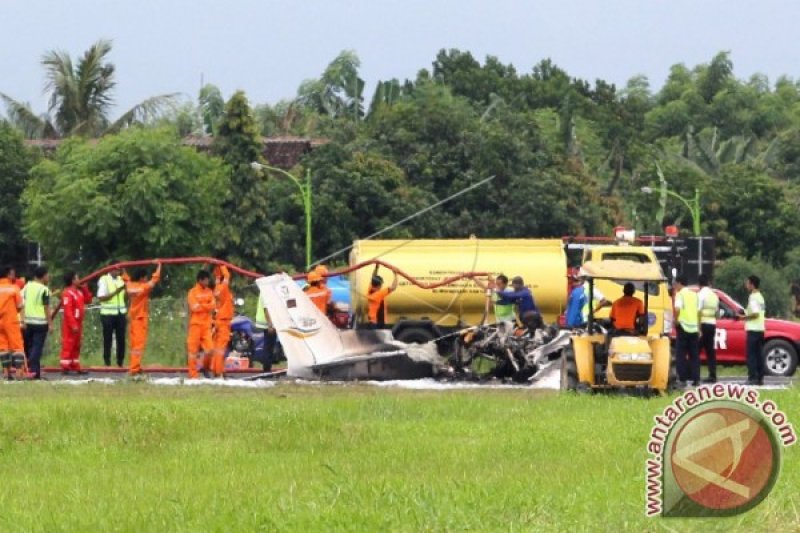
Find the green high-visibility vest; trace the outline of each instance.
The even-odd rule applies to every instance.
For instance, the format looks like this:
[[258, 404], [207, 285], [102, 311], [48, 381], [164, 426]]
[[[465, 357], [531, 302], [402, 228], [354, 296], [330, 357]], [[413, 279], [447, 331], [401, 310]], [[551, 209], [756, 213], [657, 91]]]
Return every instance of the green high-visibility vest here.
[[761, 332], [765, 331], [765, 301], [761, 292], [754, 292], [749, 295], [747, 310], [747, 314], [753, 314], [757, 305], [758, 307], [758, 318], [745, 321], [745, 330], [750, 331]]
[[687, 333], [696, 333], [699, 331], [698, 308], [698, 297], [696, 292], [685, 287], [679, 291], [677, 297], [681, 299], [682, 304], [679, 312], [678, 321], [682, 329]]
[[506, 304], [498, 303], [500, 300], [500, 295], [494, 292], [493, 296], [495, 316], [497, 322], [501, 322], [514, 321], [516, 317], [515, 318], [514, 306], [512, 303]]
[[[101, 302], [101, 315], [114, 315], [125, 314], [127, 311], [125, 299], [125, 291], [123, 290], [108, 300]], [[125, 285], [124, 280], [120, 277], [114, 279], [109, 273], [100, 278], [100, 284], [104, 287], [106, 296], [112, 294], [120, 287]]]
[[589, 281], [585, 281], [583, 286], [586, 302], [582, 308], [582, 318], [584, 323], [588, 322], [591, 307], [595, 301], [598, 302], [602, 301], [605, 297], [595, 285], [593, 290], [592, 301], [589, 297], [590, 289]]
[[49, 289], [41, 283], [36, 281], [30, 281], [24, 287], [22, 293], [24, 302], [25, 324], [34, 325], [47, 325], [47, 305], [44, 303], [46, 298], [49, 302], [50, 293]]
[[257, 309], [256, 314], [255, 327], [261, 329], [269, 329], [270, 325], [266, 318], [264, 307], [259, 294]]
[[701, 317], [701, 322], [704, 324], [716, 324], [717, 316], [719, 305], [719, 298], [711, 288], [705, 287], [699, 291], [698, 296], [702, 300]]

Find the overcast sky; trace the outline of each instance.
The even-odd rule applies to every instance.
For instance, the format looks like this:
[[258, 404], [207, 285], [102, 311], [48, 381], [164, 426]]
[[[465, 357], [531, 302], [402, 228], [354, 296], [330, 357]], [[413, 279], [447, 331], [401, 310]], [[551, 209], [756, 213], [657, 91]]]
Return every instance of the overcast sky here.
[[45, 50], [58, 48], [77, 56], [99, 38], [113, 39], [111, 58], [117, 68], [119, 111], [155, 93], [182, 92], [196, 97], [202, 78], [221, 87], [226, 98], [236, 89], [244, 89], [254, 104], [293, 97], [301, 81], [318, 75], [342, 49], [354, 49], [362, 60], [362, 76], [368, 82], [367, 97], [371, 96], [375, 81], [391, 78], [413, 78], [420, 68], [428, 68], [441, 48], [469, 50], [479, 59], [491, 54], [527, 73], [540, 59], [549, 57], [572, 75], [592, 80], [600, 77], [620, 85], [635, 74], [646, 74], [655, 88], [662, 84], [671, 64], [681, 62], [691, 65], [708, 61], [719, 50], [731, 50], [737, 77], [746, 78], [759, 71], [774, 79], [781, 74], [800, 76], [799, 2], [770, 0], [751, 1], [689, 0], [451, 0], [213, 0], [0, 0], [0, 90], [43, 111], [47, 103], [42, 95], [43, 75], [38, 61]]

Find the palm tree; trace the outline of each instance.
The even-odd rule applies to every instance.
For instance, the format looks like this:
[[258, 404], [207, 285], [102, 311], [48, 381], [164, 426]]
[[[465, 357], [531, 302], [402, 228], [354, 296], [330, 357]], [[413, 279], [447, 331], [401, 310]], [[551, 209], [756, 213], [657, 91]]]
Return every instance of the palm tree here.
[[313, 79], [304, 81], [298, 90], [297, 102], [301, 105], [312, 109], [318, 113], [335, 118], [342, 117], [352, 117], [356, 122], [364, 117], [363, 96], [365, 81], [359, 77], [358, 72], [360, 61], [356, 53], [350, 50], [345, 50], [340, 53], [327, 67], [319, 79]]
[[173, 103], [178, 94], [161, 95], [149, 98], [133, 107], [112, 123], [109, 119], [109, 111], [113, 104], [112, 92], [115, 87], [115, 66], [106, 59], [112, 48], [111, 41], [99, 40], [80, 57], [75, 65], [69, 54], [54, 49], [43, 54], [41, 62], [46, 74], [45, 93], [49, 94], [48, 112], [39, 116], [27, 105], [1, 92], [0, 97], [6, 104], [8, 118], [29, 138], [57, 138], [77, 135], [94, 137], [113, 132], [130, 125], [144, 122], [158, 114], [165, 107]]

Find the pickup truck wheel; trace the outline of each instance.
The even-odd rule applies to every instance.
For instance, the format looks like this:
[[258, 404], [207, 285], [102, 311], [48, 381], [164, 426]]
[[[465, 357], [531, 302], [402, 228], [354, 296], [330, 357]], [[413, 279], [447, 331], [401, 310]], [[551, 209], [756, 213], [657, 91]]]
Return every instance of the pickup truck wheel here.
[[774, 339], [765, 343], [763, 351], [765, 374], [776, 376], [790, 376], [794, 374], [798, 363], [798, 355], [794, 346], [787, 341], [780, 339]]

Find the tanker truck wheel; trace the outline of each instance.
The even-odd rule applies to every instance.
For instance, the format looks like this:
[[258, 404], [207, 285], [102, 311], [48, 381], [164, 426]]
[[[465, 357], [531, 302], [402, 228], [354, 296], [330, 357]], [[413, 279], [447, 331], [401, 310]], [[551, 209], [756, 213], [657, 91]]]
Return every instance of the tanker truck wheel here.
[[413, 327], [402, 329], [397, 338], [397, 340], [406, 344], [425, 344], [431, 341], [435, 338], [431, 331], [423, 328]]

